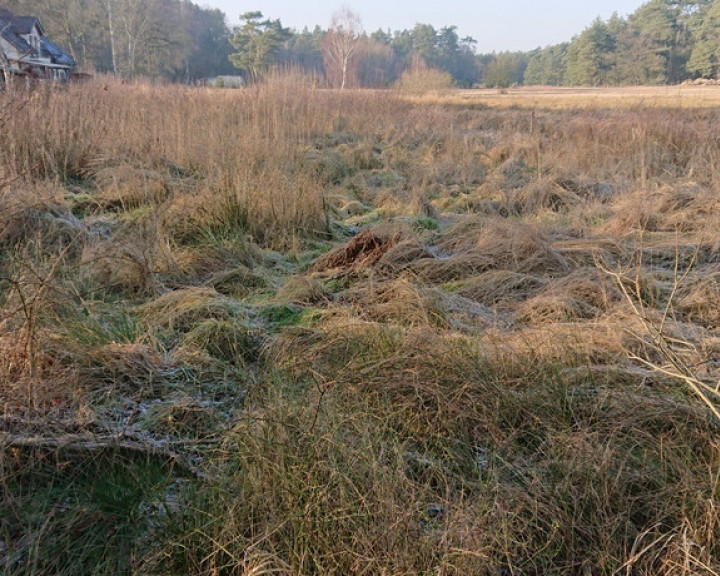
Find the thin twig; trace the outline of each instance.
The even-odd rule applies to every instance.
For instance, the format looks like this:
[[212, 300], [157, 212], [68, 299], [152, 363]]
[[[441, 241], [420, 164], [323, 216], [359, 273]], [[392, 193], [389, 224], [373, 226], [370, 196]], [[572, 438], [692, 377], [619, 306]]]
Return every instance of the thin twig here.
[[[631, 308], [634, 315], [641, 323], [645, 334], [649, 337], [651, 348], [667, 361], [670, 367], [664, 366], [633, 353], [628, 353], [628, 358], [640, 363], [655, 372], [683, 382], [710, 410], [716, 418], [720, 421], [720, 408], [713, 402], [712, 398], [720, 399], [720, 381], [715, 388], [700, 380], [684, 359], [679, 349], [696, 351], [697, 349], [692, 342], [666, 334], [665, 327], [673, 309], [673, 302], [681, 285], [687, 278], [697, 259], [700, 249], [698, 244], [688, 265], [681, 275], [679, 271], [679, 249], [676, 245], [676, 254], [672, 289], [658, 322], [651, 320], [644, 307], [640, 279], [642, 263], [642, 251], [636, 254], [634, 260], [638, 263], [635, 270], [634, 278], [629, 278], [626, 270], [612, 271], [605, 263], [595, 259], [596, 266], [602, 271], [615, 280], [625, 300]], [[625, 330], [638, 340], [647, 344], [646, 338], [632, 330]], [[629, 282], [634, 288], [634, 295], [627, 287]]]

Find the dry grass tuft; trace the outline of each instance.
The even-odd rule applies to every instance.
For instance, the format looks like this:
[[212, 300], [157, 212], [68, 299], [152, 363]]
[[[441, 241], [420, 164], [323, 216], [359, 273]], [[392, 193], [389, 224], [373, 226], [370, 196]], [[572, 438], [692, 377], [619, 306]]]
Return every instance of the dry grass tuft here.
[[211, 287], [190, 287], [168, 292], [140, 306], [137, 311], [143, 323], [151, 330], [157, 329], [185, 333], [189, 332], [199, 323], [209, 320], [226, 320], [245, 317], [245, 310], [236, 302], [222, 295]]
[[408, 237], [403, 233], [402, 238], [382, 255], [377, 264], [377, 268], [390, 274], [400, 274], [411, 266], [415, 262], [423, 259], [434, 258], [433, 254], [428, 248], [419, 238], [412, 236]]
[[27, 241], [39, 241], [44, 243], [48, 250], [62, 251], [67, 245], [73, 243], [80, 247], [86, 233], [85, 226], [68, 209], [64, 200], [62, 190], [50, 184], [42, 185], [25, 185], [5, 191], [0, 191], [0, 249], [10, 252]]
[[677, 306], [677, 311], [683, 314], [689, 322], [694, 322], [714, 328], [720, 326], [720, 274], [716, 271], [714, 265], [696, 272], [698, 273], [692, 277], [693, 281], [681, 287], [678, 293]]
[[173, 374], [177, 369], [172, 359], [148, 345], [137, 343], [110, 343], [90, 352], [86, 361], [90, 364], [86, 373], [87, 383], [95, 390], [107, 394], [127, 393], [135, 397], [139, 396], [156, 397], [165, 386], [169, 375]]
[[168, 278], [177, 267], [175, 257], [168, 241], [151, 215], [141, 215], [137, 220], [128, 222], [118, 227], [110, 237], [98, 235], [86, 245], [81, 258], [82, 269], [87, 282], [104, 291], [135, 296], [142, 296], [156, 294], [162, 289], [164, 278]]
[[183, 336], [181, 346], [183, 348], [198, 349], [217, 359], [232, 365], [243, 365], [247, 362], [257, 359], [259, 343], [256, 331], [251, 329], [247, 323], [236, 320], [231, 321], [212, 318], [202, 321], [194, 325], [192, 329]]
[[270, 282], [264, 277], [245, 266], [242, 265], [218, 272], [209, 278], [205, 283], [211, 286], [221, 294], [229, 297], [240, 298], [245, 297], [255, 291], [265, 289], [270, 286]]
[[492, 220], [470, 220], [446, 234], [436, 246], [437, 258], [419, 260], [411, 267], [420, 277], [433, 282], [440, 283], [465, 279], [490, 270], [508, 270], [519, 273], [531, 274], [537, 272], [556, 274], [569, 271], [569, 265], [563, 256], [553, 248], [550, 242], [528, 224], [506, 222], [502, 224]]
[[116, 212], [130, 211], [145, 205], [158, 205], [168, 198], [171, 192], [165, 178], [158, 172], [125, 164], [104, 167], [95, 172], [93, 179], [98, 191], [92, 198], [97, 207], [105, 211]]
[[213, 432], [217, 427], [221, 420], [218, 414], [208, 405], [192, 398], [179, 398], [169, 402], [156, 403], [149, 409], [144, 417], [146, 421], [146, 426], [151, 433], [162, 436], [185, 439], [190, 438], [202, 438]]
[[324, 284], [317, 277], [307, 276], [297, 276], [286, 281], [284, 285], [277, 292], [276, 299], [280, 302], [287, 302], [299, 304], [312, 304], [329, 301], [332, 295]]
[[369, 229], [358, 234], [344, 247], [338, 249], [320, 258], [312, 267], [312, 271], [319, 272], [337, 269], [341, 269], [350, 271], [372, 266], [378, 262], [399, 240], [398, 236], [379, 235]]
[[531, 183], [509, 194], [507, 202], [511, 213], [522, 215], [535, 214], [544, 210], [562, 213], [568, 213], [582, 201], [577, 194], [554, 183], [543, 180], [536, 180]]
[[459, 282], [452, 282], [446, 285], [448, 289], [461, 296], [472, 299], [486, 306], [504, 308], [527, 299], [546, 285], [546, 281], [539, 277], [519, 273], [506, 270], [491, 270]]
[[597, 318], [603, 314], [610, 312], [614, 305], [621, 300], [621, 294], [615, 285], [609, 281], [607, 277], [597, 270], [578, 270], [564, 277], [553, 280], [535, 295], [524, 302], [517, 308], [516, 315], [521, 321], [539, 325], [556, 322], [566, 322]]
[[370, 283], [362, 289], [350, 291], [342, 296], [342, 301], [358, 309], [358, 313], [374, 321], [411, 327], [422, 326], [433, 327], [439, 330], [448, 328], [449, 324], [444, 306], [442, 293], [438, 289], [422, 286], [406, 278], [401, 278], [381, 283]]

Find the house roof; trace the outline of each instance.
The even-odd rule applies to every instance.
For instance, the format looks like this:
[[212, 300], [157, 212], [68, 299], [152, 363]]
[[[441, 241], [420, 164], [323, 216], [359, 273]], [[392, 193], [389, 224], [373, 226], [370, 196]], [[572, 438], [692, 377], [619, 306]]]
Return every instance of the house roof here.
[[30, 34], [36, 25], [42, 36], [45, 32], [38, 18], [33, 16], [16, 15], [9, 10], [4, 8], [0, 8], [0, 18], [10, 22], [15, 28], [18, 34], [25, 35]]
[[41, 37], [41, 51], [49, 56], [55, 64], [71, 67], [75, 66], [76, 63], [73, 58], [45, 37]]
[[[0, 36], [15, 47], [18, 51], [32, 58], [41, 57], [49, 58], [52, 63], [52, 67], [63, 67], [72, 68], [76, 63], [72, 57], [47, 38], [38, 18], [33, 16], [17, 16], [5, 8], [0, 8]], [[40, 34], [40, 53], [22, 37], [31, 33], [36, 26]]]
[[17, 30], [19, 34], [30, 34], [36, 25], [42, 35], [44, 31], [37, 17], [27, 16], [15, 16], [11, 21]]
[[0, 36], [15, 47], [19, 52], [32, 52], [33, 50], [32, 46], [26, 41], [22, 37], [10, 19], [6, 19], [4, 13], [7, 10], [0, 10]]

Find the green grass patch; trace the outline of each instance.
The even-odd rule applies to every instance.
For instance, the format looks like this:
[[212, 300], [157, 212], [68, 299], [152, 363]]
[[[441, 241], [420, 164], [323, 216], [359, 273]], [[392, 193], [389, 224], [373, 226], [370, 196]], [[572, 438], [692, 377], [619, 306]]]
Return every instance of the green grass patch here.
[[74, 575], [115, 575], [135, 573], [135, 560], [145, 551], [154, 516], [162, 512], [164, 491], [171, 481], [171, 473], [161, 460], [109, 450], [85, 452], [49, 452], [38, 449], [21, 449], [4, 455], [8, 467], [0, 513], [3, 520], [0, 532], [5, 547], [2, 569], [5, 575], [35, 574]]

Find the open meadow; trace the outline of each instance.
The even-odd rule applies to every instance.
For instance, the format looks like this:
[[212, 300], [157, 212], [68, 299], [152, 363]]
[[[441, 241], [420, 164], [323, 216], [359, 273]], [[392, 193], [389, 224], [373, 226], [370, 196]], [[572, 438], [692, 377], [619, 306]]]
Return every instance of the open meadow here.
[[480, 575], [718, 575], [720, 567], [720, 86], [667, 87], [618, 91], [544, 90], [475, 91], [407, 96], [397, 92], [319, 90], [301, 76], [288, 75], [243, 90], [129, 85], [105, 79], [63, 88], [0, 95], [0, 574], [18, 575]]

